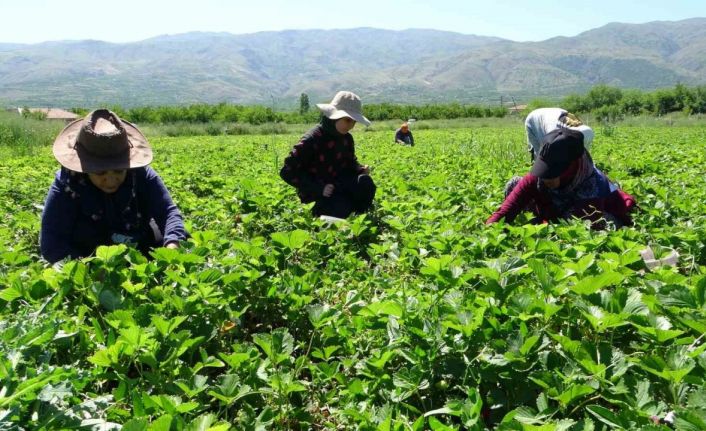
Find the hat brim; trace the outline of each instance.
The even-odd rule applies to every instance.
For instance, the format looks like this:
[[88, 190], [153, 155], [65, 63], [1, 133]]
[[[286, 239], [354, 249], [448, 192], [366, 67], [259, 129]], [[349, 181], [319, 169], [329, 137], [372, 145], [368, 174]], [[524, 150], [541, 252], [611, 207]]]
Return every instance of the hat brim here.
[[77, 145], [76, 141], [84, 119], [79, 119], [69, 124], [62, 130], [53, 143], [53, 153], [58, 162], [63, 166], [75, 172], [90, 173], [108, 170], [122, 170], [143, 167], [151, 163], [153, 156], [151, 148], [145, 136], [132, 124], [124, 120], [120, 120], [127, 133], [131, 148], [124, 153], [113, 157], [98, 157], [87, 152], [81, 145]]
[[351, 118], [357, 122], [364, 124], [365, 126], [369, 126], [371, 123], [367, 118], [360, 113], [351, 111], [341, 110], [336, 109], [333, 105], [329, 104], [316, 104], [317, 108], [328, 118], [334, 120], [346, 117]]
[[536, 158], [530, 171], [531, 174], [539, 178], [544, 179], [549, 179], [559, 177], [561, 174], [568, 166], [560, 166], [554, 165], [553, 167], [540, 158]]

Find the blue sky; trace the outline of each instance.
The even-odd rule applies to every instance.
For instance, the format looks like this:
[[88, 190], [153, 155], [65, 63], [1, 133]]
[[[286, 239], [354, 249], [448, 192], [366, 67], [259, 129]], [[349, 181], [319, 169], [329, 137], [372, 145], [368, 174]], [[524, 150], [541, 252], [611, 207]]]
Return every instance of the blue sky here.
[[706, 17], [706, 0], [589, 0], [585, 1], [513, 0], [393, 0], [304, 1], [284, 0], [198, 0], [192, 1], [170, 0], [131, 0], [98, 2], [80, 0], [4, 0], [1, 9], [0, 43], [35, 43], [49, 40], [94, 39], [115, 42], [136, 41], [163, 34], [173, 34], [194, 31], [223, 31], [237, 34], [289, 29], [319, 29], [373, 27], [397, 30], [409, 28], [427, 28], [471, 34], [501, 37], [518, 41], [537, 41], [556, 36], [570, 36], [613, 22], [640, 23], [658, 20], [677, 20], [695, 17]]

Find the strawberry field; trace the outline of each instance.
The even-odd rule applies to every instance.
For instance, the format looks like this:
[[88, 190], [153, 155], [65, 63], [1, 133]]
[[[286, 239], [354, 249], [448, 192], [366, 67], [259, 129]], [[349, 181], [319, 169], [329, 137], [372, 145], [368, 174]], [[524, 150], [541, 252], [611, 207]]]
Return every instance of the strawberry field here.
[[[53, 267], [39, 260], [37, 243], [41, 205], [58, 165], [46, 147], [37, 155], [0, 159], [0, 429], [247, 430], [285, 429], [440, 430], [466, 429], [531, 430], [668, 430], [659, 420], [671, 415], [678, 430], [706, 429], [706, 127], [598, 128], [592, 152], [597, 165], [639, 201], [634, 227], [597, 232], [578, 221], [553, 225], [499, 224], [485, 227], [484, 222], [501, 201], [505, 180], [529, 170], [522, 125], [511, 127], [414, 131], [417, 147], [394, 146], [391, 133], [354, 130], [360, 162], [371, 165], [378, 188], [374, 211], [334, 226], [313, 218], [278, 175], [283, 159], [299, 136], [154, 138], [154, 164], [184, 215], [192, 237], [180, 250], [157, 249], [149, 259], [123, 246], [101, 247], [94, 257]], [[658, 259], [676, 250], [678, 264], [648, 268], [639, 253], [649, 245]]]

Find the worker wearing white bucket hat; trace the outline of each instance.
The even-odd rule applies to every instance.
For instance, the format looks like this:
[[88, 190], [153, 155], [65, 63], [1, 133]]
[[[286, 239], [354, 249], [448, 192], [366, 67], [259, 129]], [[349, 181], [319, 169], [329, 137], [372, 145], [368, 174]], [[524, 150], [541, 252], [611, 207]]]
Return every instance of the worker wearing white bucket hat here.
[[326, 104], [317, 104], [318, 109], [329, 119], [336, 120], [347, 117], [368, 126], [372, 123], [362, 114], [362, 104], [360, 98], [354, 93], [347, 91], [339, 91], [330, 103]]
[[352, 213], [362, 213], [370, 208], [375, 195], [376, 187], [370, 176], [369, 167], [359, 163], [355, 154], [354, 140], [350, 132], [357, 122], [370, 126], [370, 122], [362, 113], [362, 103], [357, 95], [348, 91], [339, 91], [330, 103], [316, 104], [322, 114], [321, 122], [304, 135], [285, 160], [280, 175], [284, 181], [296, 188], [298, 196], [303, 203], [315, 202], [312, 211], [315, 216], [326, 215], [344, 219]]

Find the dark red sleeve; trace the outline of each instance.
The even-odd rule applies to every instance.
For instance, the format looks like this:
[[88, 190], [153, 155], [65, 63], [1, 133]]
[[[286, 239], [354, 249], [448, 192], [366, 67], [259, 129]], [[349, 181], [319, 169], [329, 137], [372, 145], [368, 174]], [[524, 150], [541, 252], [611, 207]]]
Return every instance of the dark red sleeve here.
[[315, 199], [321, 196], [323, 191], [324, 185], [319, 183], [307, 170], [311, 165], [314, 154], [313, 148], [315, 140], [313, 137], [304, 137], [293, 149], [284, 161], [284, 165], [280, 171], [280, 175], [283, 180], [305, 194], [311, 195]]
[[633, 196], [619, 189], [612, 193], [606, 200], [605, 210], [618, 218], [625, 225], [632, 225], [632, 218], [630, 214], [636, 207], [636, 201]]
[[486, 224], [495, 223], [504, 218], [506, 222], [512, 222], [521, 211], [534, 199], [539, 199], [539, 193], [537, 186], [538, 177], [531, 174], [526, 174], [519, 182], [512, 191], [505, 199], [498, 210], [497, 210], [486, 220]]

